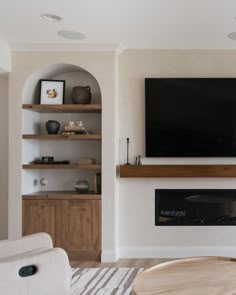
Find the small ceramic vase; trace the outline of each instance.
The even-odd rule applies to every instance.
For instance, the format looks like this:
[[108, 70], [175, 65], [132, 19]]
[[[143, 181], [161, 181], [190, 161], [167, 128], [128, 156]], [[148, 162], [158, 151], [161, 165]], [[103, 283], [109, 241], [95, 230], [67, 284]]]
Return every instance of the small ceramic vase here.
[[60, 123], [58, 121], [52, 120], [50, 120], [45, 123], [46, 129], [49, 135], [50, 134], [57, 134], [59, 130], [60, 126]]
[[80, 180], [76, 183], [75, 188], [75, 190], [79, 192], [80, 193], [85, 193], [89, 192], [89, 185], [88, 181], [84, 180]]

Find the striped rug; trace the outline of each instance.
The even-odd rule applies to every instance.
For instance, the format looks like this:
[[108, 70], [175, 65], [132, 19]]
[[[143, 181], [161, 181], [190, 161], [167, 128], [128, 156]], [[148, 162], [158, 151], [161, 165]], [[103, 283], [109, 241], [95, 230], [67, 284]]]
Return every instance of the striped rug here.
[[73, 274], [71, 295], [118, 295], [130, 295], [132, 288], [132, 284], [136, 276], [144, 270], [143, 268], [73, 268]]

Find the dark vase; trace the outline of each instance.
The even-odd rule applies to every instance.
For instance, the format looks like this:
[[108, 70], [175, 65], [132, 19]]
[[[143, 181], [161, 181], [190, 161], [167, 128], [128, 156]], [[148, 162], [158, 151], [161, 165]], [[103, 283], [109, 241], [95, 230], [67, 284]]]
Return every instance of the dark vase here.
[[45, 123], [46, 129], [48, 134], [57, 134], [59, 130], [60, 126], [60, 123], [57, 121], [53, 120], [49, 120]]
[[74, 104], [90, 104], [91, 100], [91, 90], [90, 86], [77, 86], [73, 88], [71, 95], [71, 99]]

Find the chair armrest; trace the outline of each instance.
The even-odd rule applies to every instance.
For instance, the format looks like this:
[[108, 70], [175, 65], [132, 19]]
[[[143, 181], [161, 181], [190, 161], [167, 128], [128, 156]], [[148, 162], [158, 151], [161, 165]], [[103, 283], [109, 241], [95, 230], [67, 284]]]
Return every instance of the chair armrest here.
[[[20, 255], [0, 260], [0, 294], [35, 295], [70, 295], [71, 274], [72, 274], [67, 255], [63, 249], [57, 248], [43, 250], [36, 252], [28, 253], [24, 253]], [[35, 274], [28, 277], [20, 277], [19, 272], [20, 268], [28, 265], [35, 265], [39, 271]]]
[[44, 248], [51, 248], [53, 247], [51, 237], [46, 233], [38, 233], [26, 236], [25, 236], [17, 240], [4, 240], [0, 241], [0, 259], [23, 253], [29, 251], [31, 251]]

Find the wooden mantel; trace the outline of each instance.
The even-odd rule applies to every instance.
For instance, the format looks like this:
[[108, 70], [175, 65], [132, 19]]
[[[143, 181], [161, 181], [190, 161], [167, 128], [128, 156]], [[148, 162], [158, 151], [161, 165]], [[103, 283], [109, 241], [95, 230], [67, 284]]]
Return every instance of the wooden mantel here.
[[207, 165], [139, 165], [141, 166], [135, 165], [120, 165], [120, 178], [153, 178], [164, 177], [168, 178], [179, 177], [224, 177], [236, 177], [236, 165], [220, 164], [211, 164]]

